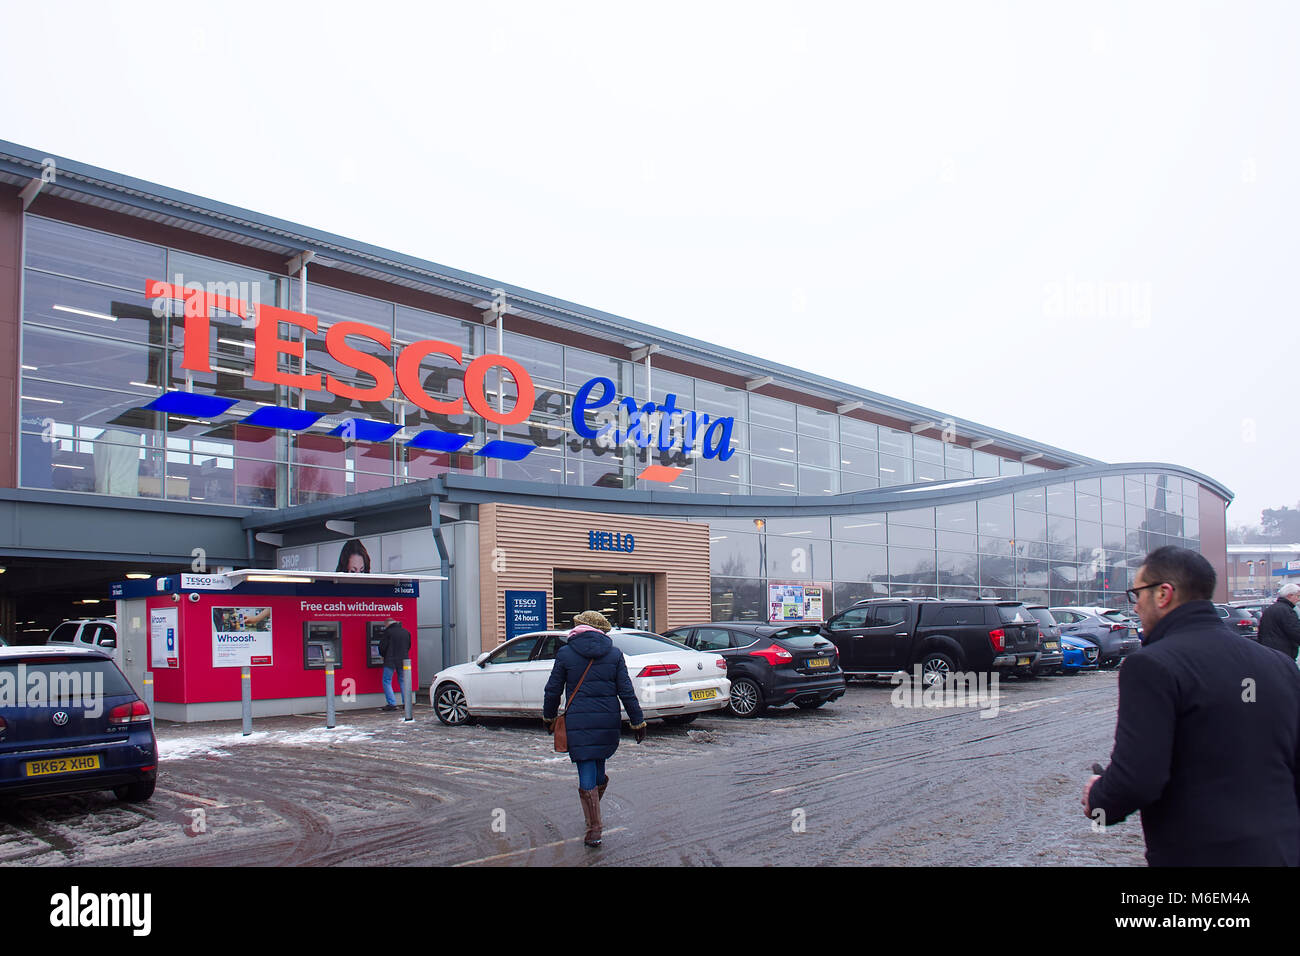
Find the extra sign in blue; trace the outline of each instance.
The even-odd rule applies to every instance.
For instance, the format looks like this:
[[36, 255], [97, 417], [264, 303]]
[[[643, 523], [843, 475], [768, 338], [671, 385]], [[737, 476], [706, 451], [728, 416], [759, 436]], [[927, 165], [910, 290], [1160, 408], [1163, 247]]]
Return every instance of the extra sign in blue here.
[[544, 630], [547, 626], [547, 599], [545, 591], [506, 590], [505, 599], [506, 641], [510, 640], [517, 636], [534, 631]]

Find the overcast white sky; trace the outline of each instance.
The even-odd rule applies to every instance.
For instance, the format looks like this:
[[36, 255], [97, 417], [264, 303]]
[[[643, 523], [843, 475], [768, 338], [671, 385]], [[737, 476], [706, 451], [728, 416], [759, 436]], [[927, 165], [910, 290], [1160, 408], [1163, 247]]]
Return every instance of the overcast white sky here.
[[19, 32], [0, 60], [0, 138], [581, 303], [920, 404], [1107, 461], [1168, 461], [1197, 468], [1237, 492], [1228, 524], [1257, 523], [1260, 508], [1298, 503], [1296, 229], [1300, 207], [1300, 5], [1283, 3], [523, 3], [166, 3], [10, 4], [6, 20]]

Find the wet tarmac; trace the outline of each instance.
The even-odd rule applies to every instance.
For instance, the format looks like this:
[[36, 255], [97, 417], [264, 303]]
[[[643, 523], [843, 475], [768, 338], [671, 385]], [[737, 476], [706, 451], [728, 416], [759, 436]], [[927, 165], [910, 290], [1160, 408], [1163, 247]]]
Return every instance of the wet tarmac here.
[[606, 843], [598, 850], [585, 849], [576, 774], [566, 755], [556, 755], [537, 720], [495, 719], [460, 728], [443, 727], [423, 702], [410, 723], [378, 711], [340, 713], [338, 727], [326, 731], [323, 715], [262, 719], [247, 739], [236, 723], [157, 726], [161, 753], [158, 791], [149, 803], [118, 804], [109, 793], [53, 797], [0, 805], [0, 865], [438, 865], [449, 866], [646, 865], [1143, 865], [1143, 843], [1137, 818], [1099, 832], [1083, 814], [1078, 799], [1093, 762], [1107, 760], [1115, 726], [1116, 672], [1001, 683], [996, 716], [980, 706], [897, 707], [889, 684], [852, 684], [841, 700], [809, 712], [785, 707], [749, 721], [709, 714], [684, 727], [653, 723], [642, 746], [627, 734], [607, 768], [612, 781], [603, 804]]

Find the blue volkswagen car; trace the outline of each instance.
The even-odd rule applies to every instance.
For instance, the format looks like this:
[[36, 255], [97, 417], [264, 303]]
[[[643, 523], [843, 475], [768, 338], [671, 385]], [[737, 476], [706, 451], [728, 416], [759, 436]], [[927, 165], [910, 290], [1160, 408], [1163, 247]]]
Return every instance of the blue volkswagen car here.
[[103, 790], [112, 790], [119, 800], [135, 802], [148, 800], [154, 792], [157, 772], [157, 747], [149, 710], [111, 657], [96, 648], [38, 646], [34, 647], [0, 647], [0, 799]]

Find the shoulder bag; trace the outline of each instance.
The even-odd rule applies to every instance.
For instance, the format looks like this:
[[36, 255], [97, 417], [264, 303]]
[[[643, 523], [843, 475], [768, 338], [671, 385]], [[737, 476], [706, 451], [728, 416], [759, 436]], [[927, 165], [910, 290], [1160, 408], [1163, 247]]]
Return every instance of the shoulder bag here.
[[573, 701], [577, 695], [594, 660], [589, 658], [589, 662], [573, 693], [568, 699], [564, 711], [557, 715], [553, 725], [554, 741], [554, 752], [568, 753], [567, 734], [565, 723], [565, 716]]

